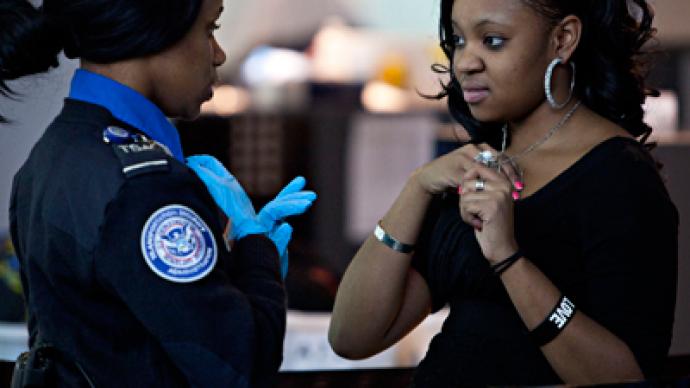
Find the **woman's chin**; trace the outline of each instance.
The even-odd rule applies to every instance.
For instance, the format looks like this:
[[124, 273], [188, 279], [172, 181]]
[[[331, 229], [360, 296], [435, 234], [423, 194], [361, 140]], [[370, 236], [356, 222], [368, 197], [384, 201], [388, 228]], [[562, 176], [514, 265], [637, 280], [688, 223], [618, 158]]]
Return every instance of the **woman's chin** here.
[[181, 120], [186, 121], [192, 121], [196, 119], [200, 116], [201, 112], [201, 105], [196, 105], [193, 107], [186, 107], [185, 111], [180, 111], [176, 114], [170, 117]]
[[490, 111], [490, 110], [483, 107], [479, 107], [470, 105], [469, 110], [473, 118], [481, 122], [494, 122], [498, 120], [497, 116]]

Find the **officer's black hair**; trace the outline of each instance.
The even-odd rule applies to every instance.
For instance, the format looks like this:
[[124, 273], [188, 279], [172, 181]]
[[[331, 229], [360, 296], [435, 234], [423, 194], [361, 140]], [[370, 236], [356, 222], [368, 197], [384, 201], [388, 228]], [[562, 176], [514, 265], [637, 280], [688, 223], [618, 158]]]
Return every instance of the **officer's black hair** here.
[[[652, 27], [653, 11], [646, 0], [520, 0], [541, 14], [553, 27], [569, 14], [579, 17], [583, 24], [582, 38], [571, 59], [577, 67], [575, 92], [585, 105], [602, 116], [617, 124], [644, 143], [652, 132], [651, 128], [644, 123], [642, 106], [647, 96], [658, 96], [658, 92], [645, 84], [645, 78], [649, 65], [649, 52], [642, 47], [655, 36], [656, 30]], [[433, 98], [446, 98], [451, 116], [466, 128], [474, 142], [485, 142], [500, 148], [502, 123], [489, 123], [477, 121], [471, 114], [457, 80], [453, 75], [452, 64], [454, 49], [452, 19], [453, 0], [441, 0], [440, 35], [441, 47], [450, 63], [449, 67], [438, 64], [432, 68], [437, 72], [450, 74], [450, 81], [443, 85], [443, 91]]]
[[[90, 62], [104, 64], [158, 53], [168, 48], [184, 37], [198, 16], [203, 0], [44, 0], [41, 7], [36, 8], [27, 0], [1, 0], [0, 5], [0, 94], [8, 98], [14, 94], [5, 82], [28, 75], [45, 72], [58, 65], [58, 55], [63, 49], [67, 58], [81, 58]], [[0, 115], [0, 122], [6, 122], [5, 118]]]

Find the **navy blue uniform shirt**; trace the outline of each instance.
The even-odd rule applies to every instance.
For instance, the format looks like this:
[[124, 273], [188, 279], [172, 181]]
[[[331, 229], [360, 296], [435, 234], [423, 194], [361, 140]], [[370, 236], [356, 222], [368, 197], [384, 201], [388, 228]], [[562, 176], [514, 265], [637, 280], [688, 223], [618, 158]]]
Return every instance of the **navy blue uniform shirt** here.
[[[190, 169], [157, 143], [145, 139], [133, 125], [118, 119], [102, 106], [67, 98], [63, 110], [45, 132], [14, 179], [10, 211], [11, 233], [20, 262], [29, 318], [30, 346], [40, 337], [60, 350], [59, 386], [86, 386], [79, 366], [97, 387], [171, 387], [182, 386], [219, 387], [272, 386], [281, 362], [286, 310], [284, 289], [280, 278], [278, 256], [273, 244], [263, 236], [249, 236], [235, 243], [230, 253], [223, 242], [224, 220], [205, 186]], [[114, 126], [116, 135], [133, 134], [121, 144], [104, 142], [104, 129]]]

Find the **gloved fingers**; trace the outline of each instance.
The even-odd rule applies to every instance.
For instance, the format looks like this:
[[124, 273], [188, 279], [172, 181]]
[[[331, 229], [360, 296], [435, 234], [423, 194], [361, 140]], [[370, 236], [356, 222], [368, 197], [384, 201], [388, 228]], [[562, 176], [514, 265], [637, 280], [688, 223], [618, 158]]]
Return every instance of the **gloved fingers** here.
[[287, 205], [294, 201], [306, 201], [313, 202], [317, 197], [316, 193], [309, 191], [302, 191], [294, 193], [288, 194], [281, 197], [277, 197], [265, 205], [260, 212], [273, 212], [274, 208], [279, 208]]
[[281, 273], [281, 277], [284, 281], [288, 272], [288, 264], [289, 262], [288, 255], [289, 257], [287, 249], [281, 257], [280, 256]]
[[193, 170], [195, 173], [207, 186], [212, 185], [216, 185], [221, 184], [222, 179], [210, 170], [203, 166], [198, 164], [188, 164], [189, 168]]
[[216, 172], [210, 169], [209, 166], [218, 169], [218, 166], [214, 167], [213, 166], [220, 163], [215, 158], [203, 155], [188, 158], [187, 162], [189, 166], [203, 182], [216, 203], [221, 208], [225, 214], [233, 220], [234, 224], [238, 224], [235, 229], [240, 238], [247, 234], [266, 233], [273, 225], [260, 225], [260, 231], [255, 227], [244, 227], [239, 225], [245, 225], [258, 224], [255, 211], [249, 198], [239, 182], [226, 171], [221, 165], [222, 170], [233, 179], [230, 179], [218, 176]]
[[306, 179], [301, 176], [297, 176], [280, 191], [276, 197], [276, 199], [288, 194], [297, 192], [301, 190], [305, 187], [306, 183]]
[[208, 155], [195, 155], [187, 158], [187, 163], [190, 167], [194, 165], [195, 166], [201, 166], [211, 171], [218, 176], [222, 178], [235, 179], [235, 178], [225, 167], [219, 160], [212, 156]]
[[237, 202], [240, 207], [247, 208], [251, 208], [252, 214], [254, 210], [250, 200], [244, 190], [236, 179], [223, 179], [203, 165], [192, 162], [189, 166], [204, 183], [218, 204], [223, 208], [223, 204], [229, 202]]
[[207, 168], [208, 164], [209, 166], [210, 159], [214, 158], [209, 155], [193, 155], [186, 158], [186, 164], [191, 167], [194, 166], [201, 166]]
[[287, 248], [293, 232], [292, 226], [287, 223], [282, 223], [269, 234], [269, 238], [274, 242], [278, 251], [280, 260], [280, 265], [281, 277], [284, 281], [288, 271], [289, 256]]
[[202, 158], [198, 156], [194, 156], [187, 158], [187, 166], [195, 172], [196, 174], [207, 186], [211, 183], [217, 185], [221, 185], [225, 183], [229, 184], [233, 183], [231, 179], [225, 179], [217, 173], [208, 167], [208, 164], [204, 163]]
[[260, 212], [265, 211], [269, 212], [273, 212], [275, 208], [280, 208], [286, 206], [295, 201], [304, 201], [313, 202], [317, 197], [316, 193], [309, 191], [300, 191], [300, 192], [288, 194], [278, 198], [278, 197], [274, 199], [265, 205]]
[[312, 200], [290, 200], [269, 206], [267, 205], [259, 214], [260, 222], [272, 222], [278, 221], [290, 216], [300, 215], [306, 212], [313, 202]]
[[287, 194], [280, 197], [278, 197], [270, 202], [280, 202], [292, 200], [309, 200], [313, 202], [317, 197], [317, 194], [312, 191], [305, 190]]
[[286, 252], [288, 244], [292, 236], [293, 230], [292, 226], [287, 223], [282, 223], [276, 228], [269, 232], [268, 236], [275, 244], [279, 254], [282, 258], [283, 254]]

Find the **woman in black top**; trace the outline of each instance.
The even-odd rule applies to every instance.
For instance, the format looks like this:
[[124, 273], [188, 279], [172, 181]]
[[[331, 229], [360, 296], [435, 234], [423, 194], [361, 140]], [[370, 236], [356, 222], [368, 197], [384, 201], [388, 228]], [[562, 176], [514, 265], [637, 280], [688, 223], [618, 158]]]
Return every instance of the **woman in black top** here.
[[416, 170], [390, 209], [353, 259], [340, 285], [328, 338], [336, 352], [348, 358], [365, 358], [391, 346], [431, 313], [448, 303], [451, 313], [415, 373], [414, 386], [435, 387], [475, 384], [583, 384], [641, 380], [659, 375], [670, 345], [676, 292], [678, 216], [645, 143], [651, 130], [642, 120], [641, 104], [651, 92], [644, 85], [640, 48], [652, 37], [652, 11], [646, 1], [598, 0], [574, 1], [538, 0], [442, 0], [441, 5], [441, 43], [450, 63], [450, 80], [440, 97], [447, 96], [450, 112], [468, 131], [474, 141]]

